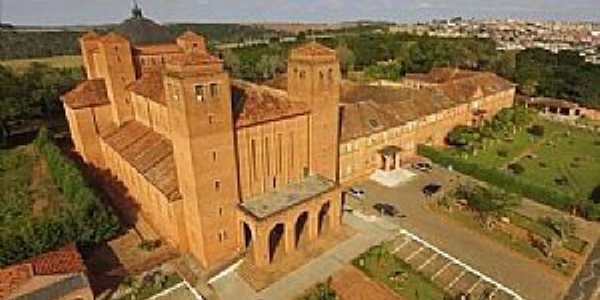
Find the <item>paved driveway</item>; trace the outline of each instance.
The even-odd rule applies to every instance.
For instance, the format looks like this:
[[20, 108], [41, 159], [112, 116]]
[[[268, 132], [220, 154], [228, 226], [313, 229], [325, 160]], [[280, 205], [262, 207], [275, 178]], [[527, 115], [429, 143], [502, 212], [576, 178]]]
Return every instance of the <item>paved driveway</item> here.
[[510, 250], [486, 237], [467, 229], [456, 223], [450, 222], [438, 215], [426, 210], [424, 206], [424, 201], [433, 201], [425, 199], [421, 192], [422, 187], [431, 182], [441, 183], [446, 187], [451, 181], [456, 180], [455, 175], [446, 171], [436, 169], [431, 173], [426, 175], [422, 174], [409, 183], [393, 188], [387, 188], [370, 181], [357, 185], [365, 189], [366, 195], [358, 204], [354, 201], [349, 201], [350, 204], [360, 209], [368, 210], [377, 202], [393, 204], [399, 209], [401, 215], [407, 215], [403, 218], [395, 218], [393, 222], [410, 231], [416, 233], [421, 237], [442, 250], [489, 276], [528, 299], [558, 300], [566, 288], [567, 280], [542, 266], [538, 263], [522, 256]]

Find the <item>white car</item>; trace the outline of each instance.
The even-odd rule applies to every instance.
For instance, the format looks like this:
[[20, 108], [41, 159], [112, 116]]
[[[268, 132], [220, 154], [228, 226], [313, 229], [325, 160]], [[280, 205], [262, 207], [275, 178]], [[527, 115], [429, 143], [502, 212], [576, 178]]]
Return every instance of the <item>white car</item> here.
[[351, 187], [348, 191], [351, 195], [357, 198], [364, 198], [365, 194], [365, 191], [361, 189], [355, 187]]
[[433, 168], [431, 164], [427, 162], [418, 162], [412, 165], [413, 168], [422, 172], [430, 172], [432, 169]]

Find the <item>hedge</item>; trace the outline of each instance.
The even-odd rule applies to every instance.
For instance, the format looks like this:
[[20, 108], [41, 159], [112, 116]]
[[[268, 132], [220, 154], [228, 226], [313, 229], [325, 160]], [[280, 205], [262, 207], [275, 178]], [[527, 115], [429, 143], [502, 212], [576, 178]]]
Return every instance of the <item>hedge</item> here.
[[528, 180], [514, 176], [504, 171], [493, 168], [489, 168], [473, 163], [469, 163], [446, 152], [437, 150], [431, 146], [419, 145], [418, 150], [419, 155], [426, 157], [438, 164], [446, 167], [451, 166], [457, 171], [493, 185], [500, 187], [509, 192], [515, 193], [542, 203], [561, 210], [568, 211], [572, 208], [572, 206], [578, 203], [577, 199], [561, 191], [537, 184]]
[[111, 209], [104, 205], [100, 198], [87, 184], [82, 173], [74, 163], [64, 156], [60, 149], [50, 141], [45, 130], [41, 130], [40, 134], [34, 143], [39, 153], [45, 158], [52, 179], [63, 195], [65, 200], [64, 208], [58, 213], [54, 215], [31, 218], [13, 230], [0, 230], [0, 267], [49, 251], [74, 242], [79, 246], [90, 246], [112, 238], [120, 231], [120, 224], [118, 219]]

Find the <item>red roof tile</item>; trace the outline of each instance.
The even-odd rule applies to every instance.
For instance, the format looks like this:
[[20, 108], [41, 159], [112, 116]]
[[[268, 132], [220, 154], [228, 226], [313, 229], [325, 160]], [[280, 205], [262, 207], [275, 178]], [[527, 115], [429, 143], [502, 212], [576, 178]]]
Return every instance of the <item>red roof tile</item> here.
[[78, 251], [74, 245], [69, 245], [58, 250], [45, 253], [0, 270], [0, 299], [9, 295], [15, 291], [21, 286], [36, 276], [58, 275], [80, 273], [85, 272], [86, 268]]
[[74, 89], [62, 96], [62, 98], [66, 105], [73, 109], [79, 109], [110, 104], [104, 79], [85, 80]]
[[236, 80], [232, 82], [232, 93], [234, 109], [236, 117], [236, 127], [245, 127], [260, 123], [297, 115], [308, 113], [308, 106], [303, 102], [294, 102], [290, 100], [286, 92], [274, 89], [264, 86], [260, 86], [244, 81]]
[[130, 121], [122, 126], [113, 133], [104, 138], [105, 143], [115, 151], [155, 187], [170, 201], [181, 199], [173, 154], [173, 147], [170, 141], [151, 129], [136, 121]]
[[166, 96], [164, 88], [163, 80], [162, 76], [160, 72], [149, 72], [142, 75], [139, 79], [132, 83], [127, 87], [129, 90], [137, 94], [145, 97], [151, 100], [162, 104], [166, 104]]
[[325, 56], [323, 55], [329, 56], [336, 55], [335, 50], [329, 48], [319, 43], [313, 41], [305, 44], [292, 50], [292, 56], [296, 55], [309, 56]]

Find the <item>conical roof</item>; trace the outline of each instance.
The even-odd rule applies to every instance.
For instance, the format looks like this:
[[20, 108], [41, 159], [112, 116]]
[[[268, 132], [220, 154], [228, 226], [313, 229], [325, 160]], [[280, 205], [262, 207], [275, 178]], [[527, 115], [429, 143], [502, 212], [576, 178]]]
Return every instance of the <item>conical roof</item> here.
[[158, 24], [152, 20], [143, 17], [141, 9], [136, 6], [132, 11], [132, 17], [126, 20], [117, 26], [114, 31], [126, 37], [132, 44], [137, 45], [150, 44], [171, 43], [175, 41], [175, 35], [164, 26]]

